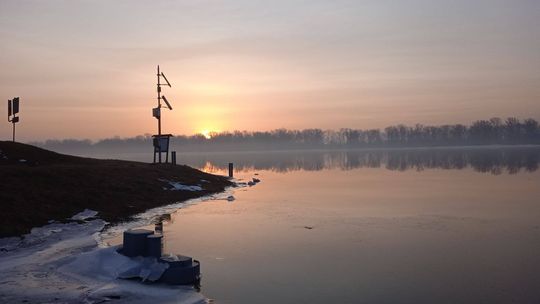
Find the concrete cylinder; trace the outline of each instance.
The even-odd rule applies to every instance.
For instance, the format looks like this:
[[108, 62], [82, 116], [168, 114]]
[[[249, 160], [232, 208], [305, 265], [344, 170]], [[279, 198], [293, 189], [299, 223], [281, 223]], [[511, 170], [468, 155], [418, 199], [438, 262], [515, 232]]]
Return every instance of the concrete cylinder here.
[[141, 256], [146, 256], [147, 246], [147, 238], [149, 235], [153, 235], [154, 231], [143, 229], [135, 229], [131, 230], [124, 231], [123, 238], [123, 243], [122, 254], [130, 257]]
[[150, 257], [160, 258], [162, 254], [162, 237], [164, 236], [157, 234], [147, 235], [147, 248], [146, 255]]
[[164, 283], [176, 285], [180, 285], [193, 284], [200, 280], [200, 262], [187, 257], [182, 257], [181, 261], [168, 262], [169, 266], [162, 275], [159, 281]]

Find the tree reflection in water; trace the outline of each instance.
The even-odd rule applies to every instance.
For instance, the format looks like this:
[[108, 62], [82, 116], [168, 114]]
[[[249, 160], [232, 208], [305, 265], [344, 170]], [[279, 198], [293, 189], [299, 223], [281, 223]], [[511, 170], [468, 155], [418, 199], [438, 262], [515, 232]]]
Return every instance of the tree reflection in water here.
[[332, 169], [348, 170], [360, 168], [383, 168], [396, 171], [435, 169], [460, 169], [471, 168], [475, 171], [497, 175], [502, 173], [515, 174], [522, 172], [533, 172], [539, 169], [540, 157], [540, 147], [481, 147], [477, 148], [445, 148], [362, 150], [319, 151], [308, 150], [304, 151], [254, 152], [191, 154], [187, 153], [180, 156], [182, 162], [205, 170], [209, 172], [226, 171], [228, 162], [233, 162], [237, 171], [268, 170], [278, 172], [284, 172], [300, 170], [313, 171]]

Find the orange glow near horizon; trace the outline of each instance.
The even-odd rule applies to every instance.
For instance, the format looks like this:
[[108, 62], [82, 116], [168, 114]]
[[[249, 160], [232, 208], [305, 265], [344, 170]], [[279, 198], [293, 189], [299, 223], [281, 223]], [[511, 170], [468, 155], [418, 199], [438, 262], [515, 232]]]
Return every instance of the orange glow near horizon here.
[[207, 139], [211, 137], [212, 133], [219, 132], [226, 130], [231, 127], [230, 112], [226, 107], [228, 103], [220, 98], [208, 98], [207, 96], [197, 95], [192, 96], [187, 96], [179, 97], [179, 100], [185, 100], [184, 102], [180, 102], [181, 106], [180, 105], [181, 110], [173, 114], [175, 123], [170, 126], [174, 131], [172, 132], [187, 134], [203, 134]]

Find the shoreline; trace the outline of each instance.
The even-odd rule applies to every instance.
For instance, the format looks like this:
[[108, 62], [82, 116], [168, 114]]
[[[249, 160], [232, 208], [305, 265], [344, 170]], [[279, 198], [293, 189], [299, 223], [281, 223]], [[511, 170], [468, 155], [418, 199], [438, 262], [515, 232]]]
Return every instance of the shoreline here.
[[156, 207], [164, 206], [221, 192], [234, 184], [226, 177], [209, 174], [184, 165], [156, 164], [117, 160], [103, 160], [66, 155], [19, 143], [0, 141], [0, 186], [0, 200], [3, 205], [2, 219], [3, 224], [0, 229], [0, 237], [22, 236], [35, 227], [43, 226], [52, 221], [63, 222], [70, 217], [86, 209], [96, 210], [102, 219], [112, 224], [128, 221], [134, 216]]
[[[106, 228], [106, 222], [98, 218], [86, 221], [65, 223], [53, 223], [34, 229], [17, 243], [14, 238], [0, 239], [10, 250], [0, 251], [0, 302], [13, 303], [101, 303], [113, 300], [117, 303], [146, 303], [151, 302], [192, 304], [207, 303], [207, 299], [192, 286], [174, 286], [158, 283], [149, 284], [138, 280], [118, 279], [123, 272], [145, 265], [141, 260], [125, 257], [117, 252], [118, 246], [104, 246], [99, 242], [99, 238]], [[6, 244], [11, 239], [15, 244]]]
[[174, 286], [161, 283], [147, 283], [136, 280], [119, 279], [122, 273], [134, 267], [140, 267], [141, 260], [125, 257], [117, 252], [118, 245], [111, 245], [108, 241], [120, 235], [124, 230], [152, 224], [156, 218], [199, 203], [212, 200], [224, 200], [234, 192], [235, 186], [229, 186], [224, 191], [162, 206], [158, 206], [132, 216], [130, 221], [114, 224], [108, 223], [92, 210], [86, 210], [72, 216], [68, 222], [52, 222], [40, 227], [33, 227], [31, 232], [20, 237], [12, 237], [0, 238], [0, 302], [49, 303], [100, 303], [114, 300], [115, 303], [143, 303], [154, 302], [165, 303], [196, 304], [208, 303], [208, 299], [196, 288], [190, 285]]
[[[116, 223], [107, 223], [103, 229], [99, 233], [98, 245], [107, 247], [112, 246], [108, 241], [120, 235], [124, 231], [130, 229], [138, 228], [155, 224], [157, 218], [165, 223], [171, 219], [161, 217], [171, 215], [181, 209], [187, 208], [193, 205], [209, 201], [218, 200], [227, 200], [227, 197], [233, 194], [234, 190], [238, 187], [243, 187], [235, 185], [225, 188], [224, 191], [207, 195], [186, 200], [152, 208], [135, 215], [130, 218], [130, 220]], [[154, 228], [146, 228], [150, 230]], [[99, 218], [99, 213], [96, 217]]]

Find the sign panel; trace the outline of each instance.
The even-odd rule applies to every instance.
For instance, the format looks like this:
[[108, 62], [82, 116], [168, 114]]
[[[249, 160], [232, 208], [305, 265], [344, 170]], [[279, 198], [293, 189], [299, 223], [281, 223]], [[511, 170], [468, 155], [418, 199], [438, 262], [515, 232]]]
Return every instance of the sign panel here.
[[19, 111], [19, 97], [15, 97], [13, 100], [13, 104], [12, 109], [13, 115], [17, 114]]
[[161, 137], [159, 141], [160, 146], [161, 150], [161, 152], [168, 152], [169, 142], [169, 137]]
[[8, 116], [9, 118], [12, 114], [12, 100], [8, 100]]
[[153, 144], [156, 152], [158, 152], [161, 150], [162, 153], [168, 152], [169, 144], [169, 136], [165, 135], [166, 136], [157, 137], [157, 136], [153, 138]]

